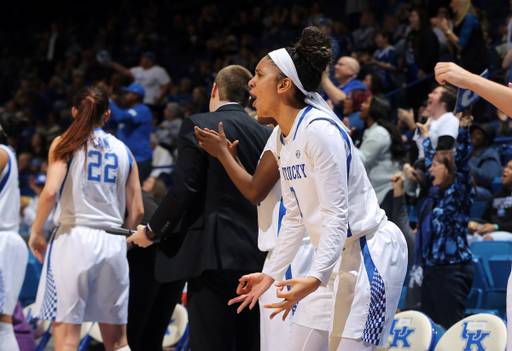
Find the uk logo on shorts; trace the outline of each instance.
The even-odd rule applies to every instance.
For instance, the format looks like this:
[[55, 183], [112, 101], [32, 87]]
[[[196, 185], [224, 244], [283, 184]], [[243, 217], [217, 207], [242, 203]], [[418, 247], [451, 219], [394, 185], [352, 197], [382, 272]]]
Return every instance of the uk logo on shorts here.
[[478, 321], [474, 322], [464, 322], [461, 336], [462, 340], [465, 340], [466, 342], [464, 346], [463, 351], [483, 351], [487, 349], [483, 344], [484, 339], [486, 339], [492, 333], [489, 331], [483, 331], [486, 327], [486, 321]]
[[415, 333], [416, 328], [409, 328], [412, 322], [412, 318], [402, 318], [400, 319], [394, 319], [392, 324], [391, 329], [390, 335], [394, 337], [391, 346], [392, 347], [400, 347], [399, 342], [402, 348], [411, 348], [411, 343], [408, 338], [411, 334]]

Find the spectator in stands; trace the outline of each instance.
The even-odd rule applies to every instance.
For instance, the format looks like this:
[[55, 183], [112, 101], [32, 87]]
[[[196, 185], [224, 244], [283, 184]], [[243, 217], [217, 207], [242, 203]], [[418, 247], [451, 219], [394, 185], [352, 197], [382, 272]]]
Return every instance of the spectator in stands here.
[[209, 100], [207, 94], [206, 88], [202, 86], [198, 86], [193, 89], [192, 94], [192, 105], [190, 111], [189, 110], [190, 115], [195, 114], [209, 112]]
[[[39, 197], [43, 189], [46, 182], [46, 174], [40, 173], [34, 177], [30, 177], [28, 182], [35, 194], [34, 198], [29, 201], [27, 201], [25, 197], [21, 197], [20, 222], [20, 231], [26, 231], [30, 234], [32, 226], [35, 220], [36, 214], [37, 209], [39, 201]], [[54, 213], [55, 209], [52, 210], [45, 223], [43, 229], [46, 239], [49, 240], [52, 232], [54, 228], [53, 221]]]
[[[450, 5], [455, 15], [453, 22], [453, 32], [450, 27], [450, 24], [446, 18], [432, 19], [432, 23], [442, 30], [449, 41], [447, 47], [452, 48], [453, 53], [457, 52], [460, 57], [461, 66], [472, 73], [480, 74], [490, 65], [490, 56], [485, 42], [483, 36], [482, 28], [470, 0], [452, 0]], [[454, 46], [456, 50], [453, 50]]]
[[498, 128], [498, 135], [501, 136], [512, 136], [511, 119], [511, 118], [507, 116], [504, 112], [498, 109], [497, 110], [497, 114], [500, 120], [500, 125]]
[[147, 192], [152, 195], [157, 202], [158, 203], [160, 203], [162, 199], [166, 196], [167, 192], [167, 189], [164, 182], [163, 182], [161, 178], [149, 176], [144, 182], [141, 189]]
[[365, 89], [355, 89], [350, 92], [343, 105], [343, 115], [346, 116], [343, 121], [347, 127], [351, 129], [352, 133], [351, 136], [354, 142], [355, 143], [360, 142], [360, 138], [363, 130], [365, 126], [365, 122], [359, 118], [361, 111], [361, 105], [366, 101], [368, 97], [372, 95], [370, 91]]
[[27, 152], [24, 152], [18, 155], [18, 164], [19, 182], [20, 192], [22, 196], [27, 196], [31, 197], [34, 196], [34, 192], [30, 187], [28, 182], [29, 176], [33, 174], [33, 172], [31, 169], [31, 165], [33, 157], [31, 153]]
[[338, 84], [338, 87], [329, 79], [322, 79], [322, 86], [329, 99], [334, 107], [334, 111], [341, 119], [343, 116], [343, 112], [342, 108], [344, 100], [345, 100], [350, 92], [355, 89], [367, 89], [365, 85], [360, 81], [356, 79], [360, 69], [359, 63], [353, 57], [344, 56], [339, 59], [335, 66], [335, 78]]
[[[436, 150], [453, 150], [455, 145], [454, 142], [457, 137], [458, 131], [458, 120], [452, 112], [455, 107], [457, 96], [457, 91], [451, 86], [446, 85], [436, 87], [428, 96], [428, 103], [424, 113], [433, 118], [430, 124], [429, 138], [433, 148]], [[412, 145], [417, 151], [411, 150], [409, 154], [409, 162], [404, 165], [404, 171], [408, 180], [412, 182], [416, 182], [417, 173], [412, 169], [411, 165], [417, 158], [424, 158], [423, 139], [420, 132], [416, 130], [413, 139], [416, 145]], [[414, 122], [414, 116], [412, 111], [399, 110], [399, 118], [404, 121], [406, 125], [411, 126]]]
[[165, 148], [159, 145], [158, 144], [158, 140], [155, 134], [151, 134], [150, 138], [151, 142], [151, 147], [153, 151], [152, 156], [152, 171], [150, 175], [152, 177], [158, 177], [162, 172], [170, 176], [173, 170], [174, 161], [170, 152]]
[[378, 48], [374, 53], [373, 56], [368, 63], [373, 66], [373, 73], [379, 75], [382, 81], [382, 89], [385, 93], [391, 91], [394, 87], [394, 77], [393, 73], [396, 71], [398, 64], [398, 54], [394, 47], [390, 45], [391, 33], [385, 30], [377, 31], [375, 42]]
[[471, 233], [475, 232], [478, 234], [483, 235], [483, 240], [501, 240], [512, 241], [512, 185], [512, 160], [503, 169], [501, 178], [503, 185], [503, 189], [492, 196], [488, 201], [482, 217], [482, 219], [488, 223], [475, 227], [469, 225], [467, 230]]
[[140, 84], [132, 83], [129, 87], [125, 88], [125, 93], [123, 101], [127, 109], [120, 109], [112, 98], [110, 102], [111, 117], [119, 124], [118, 131], [118, 138], [125, 143], [132, 153], [137, 164], [141, 184], [150, 175], [152, 168], [152, 151], [150, 141], [150, 137], [152, 118], [151, 110], [142, 102], [145, 96], [145, 90]]
[[166, 101], [165, 97], [167, 96], [171, 81], [169, 76], [166, 70], [156, 64], [156, 57], [154, 53], [150, 52], [144, 52], [141, 56], [139, 66], [133, 67], [129, 69], [116, 62], [110, 61], [111, 67], [120, 73], [131, 78], [136, 83], [141, 85], [145, 91], [143, 102], [154, 112], [161, 116]]
[[[409, 19], [409, 24], [412, 29], [407, 38], [404, 51], [403, 66], [406, 70], [407, 82], [409, 83], [424, 77], [433, 72], [434, 68], [439, 56], [439, 44], [436, 36], [430, 27], [427, 13], [422, 9], [416, 9], [411, 12]], [[412, 87], [407, 90], [407, 97], [408, 103], [412, 108], [417, 108], [428, 91], [431, 82], [427, 80]]]
[[449, 53], [447, 42], [447, 38], [445, 34], [442, 29], [436, 24], [446, 19], [449, 29], [453, 31], [453, 25], [452, 21], [448, 18], [448, 8], [443, 6], [438, 9], [436, 17], [431, 19], [431, 24], [433, 32], [435, 33], [438, 39], [439, 43], [440, 57]]
[[392, 217], [392, 206], [393, 198], [390, 177], [401, 170], [407, 151], [402, 139], [400, 133], [396, 127], [392, 122], [392, 115], [391, 108], [385, 99], [369, 96], [362, 105], [361, 112], [359, 118], [365, 122], [366, 129], [364, 131], [361, 145], [356, 149], [363, 163], [368, 174], [369, 179], [375, 191], [380, 207], [386, 211], [388, 218]]
[[392, 213], [393, 222], [397, 225], [404, 235], [408, 246], [408, 252], [409, 264], [412, 268], [413, 258], [415, 238], [415, 234], [411, 228], [406, 207], [404, 187], [405, 179], [403, 172], [398, 172], [393, 175], [390, 178], [393, 189], [393, 215]]
[[181, 107], [185, 107], [188, 103], [192, 101], [192, 99], [193, 81], [191, 79], [187, 78], [183, 78], [180, 82], [179, 88], [176, 95], [172, 96], [169, 97], [169, 101], [178, 103]]
[[362, 82], [366, 86], [368, 90], [370, 90], [373, 96], [382, 97], [383, 97], [382, 86], [382, 81], [379, 75], [375, 74], [366, 74], [366, 75]]
[[316, 22], [316, 26], [322, 31], [330, 36], [332, 45], [333, 45], [332, 51], [333, 57], [333, 61], [335, 62], [340, 58], [341, 54], [340, 44], [339, 44], [337, 39], [333, 36], [334, 23], [332, 19], [325, 17], [320, 17]]
[[496, 177], [499, 177], [502, 173], [502, 169], [500, 157], [497, 151], [493, 148], [491, 146], [495, 136], [495, 131], [492, 125], [485, 123], [478, 125], [472, 125], [470, 129], [471, 135], [471, 143], [473, 150], [470, 156], [470, 167], [477, 186], [477, 195], [474, 201], [487, 201], [492, 195], [492, 183]]
[[351, 33], [352, 38], [354, 47], [354, 51], [367, 51], [374, 47], [375, 41], [375, 35], [378, 27], [375, 21], [373, 13], [369, 11], [364, 11], [361, 15], [359, 23], [359, 27]]
[[418, 229], [414, 257], [414, 265], [423, 264], [423, 280], [421, 288], [421, 309], [436, 323], [447, 329], [464, 318], [467, 298], [470, 292], [474, 274], [471, 252], [467, 240], [467, 229], [470, 210], [472, 202], [471, 196], [473, 185], [469, 165], [469, 152], [470, 148], [468, 127], [472, 120], [471, 116], [461, 118], [456, 151], [435, 151], [429, 136], [429, 126], [431, 119], [424, 124], [417, 123], [422, 135], [425, 157], [425, 163], [431, 177], [433, 185], [429, 192], [429, 196], [423, 205], [418, 217]]
[[175, 102], [171, 102], [167, 104], [164, 114], [165, 119], [162, 123], [158, 125], [158, 129], [155, 133], [158, 140], [158, 144], [164, 144], [167, 148], [171, 149], [177, 144], [178, 136], [179, 131], [181, 126], [183, 112], [180, 106]]

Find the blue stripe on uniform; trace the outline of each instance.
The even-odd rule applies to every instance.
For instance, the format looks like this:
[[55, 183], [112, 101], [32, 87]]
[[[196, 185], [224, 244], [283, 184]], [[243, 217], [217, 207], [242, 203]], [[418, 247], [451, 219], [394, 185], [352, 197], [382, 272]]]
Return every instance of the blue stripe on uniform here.
[[309, 105], [302, 114], [297, 125], [294, 135], [293, 140], [295, 140], [295, 138], [301, 123], [305, 116], [312, 108], [313, 107]]
[[38, 319], [50, 320], [55, 321], [57, 316], [57, 291], [55, 281], [51, 267], [51, 255], [53, 246], [53, 242], [57, 232], [60, 226], [57, 226], [54, 231], [50, 240], [47, 256], [47, 266], [46, 279], [45, 290], [43, 300], [39, 314]]
[[12, 167], [11, 166], [11, 158], [7, 152], [8, 151], [6, 151], [8, 158], [8, 165], [7, 163], [8, 168], [7, 172], [4, 178], [1, 180], [0, 185], [0, 194], [2, 193], [4, 189], [6, 184], [9, 179], [11, 172]]
[[133, 165], [133, 161], [132, 156], [127, 146], [125, 145], [124, 145], [126, 149], [128, 155], [129, 165], [129, 171], [128, 175], [132, 174], [131, 173], [131, 172]]
[[386, 294], [383, 279], [377, 270], [369, 251], [367, 244], [366, 237], [364, 236], [359, 239], [364, 262], [368, 276], [370, 287], [370, 301], [369, 310], [362, 337], [362, 341], [378, 346], [383, 336], [384, 326], [386, 321], [385, 317], [386, 313]]

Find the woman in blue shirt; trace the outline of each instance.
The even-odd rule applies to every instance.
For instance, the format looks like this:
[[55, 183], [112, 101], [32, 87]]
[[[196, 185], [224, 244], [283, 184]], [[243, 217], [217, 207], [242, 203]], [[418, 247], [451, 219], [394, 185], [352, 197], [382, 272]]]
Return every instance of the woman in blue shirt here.
[[468, 126], [472, 118], [463, 117], [460, 123], [461, 127], [457, 139], [458, 146], [455, 153], [449, 150], [435, 151], [428, 136], [429, 121], [425, 124], [417, 124], [424, 138], [425, 162], [430, 174], [433, 186], [429, 189], [429, 195], [421, 209], [418, 220], [419, 224], [414, 255], [414, 265], [423, 264], [423, 280], [421, 290], [421, 305], [422, 311], [432, 318], [434, 322], [448, 329], [464, 317], [467, 298], [470, 292], [474, 274], [471, 252], [466, 238], [468, 221], [472, 200], [471, 196], [473, 185], [470, 173], [469, 161], [470, 149]]
[[479, 21], [475, 14], [473, 7], [470, 0], [452, 0], [450, 6], [455, 14], [453, 31], [450, 28], [447, 18], [439, 19], [436, 18], [432, 19], [432, 23], [444, 32], [448, 40], [448, 46], [453, 53], [453, 46], [457, 49], [457, 55], [460, 60], [462, 67], [473, 73], [480, 74], [490, 65], [490, 56], [485, 43], [481, 26]]

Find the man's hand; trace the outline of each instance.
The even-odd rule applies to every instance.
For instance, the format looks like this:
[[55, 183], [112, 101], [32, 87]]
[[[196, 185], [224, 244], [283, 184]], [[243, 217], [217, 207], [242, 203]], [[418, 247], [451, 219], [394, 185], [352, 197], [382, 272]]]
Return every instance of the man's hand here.
[[147, 239], [146, 236], [143, 231], [144, 231], [145, 226], [141, 225], [137, 225], [137, 232], [133, 234], [129, 237], [126, 239], [127, 243], [133, 243], [139, 246], [144, 248], [148, 247], [153, 244], [153, 242]]
[[267, 275], [263, 273], [252, 273], [254, 274], [245, 275], [239, 279], [240, 282], [238, 286], [236, 291], [239, 296], [230, 300], [227, 305], [232, 305], [236, 303], [242, 302], [242, 303], [237, 310], [237, 313], [240, 313], [248, 304], [251, 311], [263, 293], [268, 290], [274, 281], [274, 279]]
[[[289, 313], [296, 304], [298, 302], [311, 293], [318, 289], [321, 283], [316, 277], [299, 278], [301, 277], [283, 281], [275, 284], [278, 288], [277, 293], [277, 297], [286, 299], [280, 302], [263, 306], [266, 308], [276, 308], [269, 318], [273, 319], [278, 314], [284, 311], [282, 319], [284, 321]], [[290, 290], [288, 292], [285, 288], [286, 286], [290, 286]]]
[[419, 128], [421, 135], [424, 139], [429, 137], [429, 130], [431, 122], [431, 118], [427, 118], [429, 119], [425, 122], [427, 123], [422, 124], [418, 122], [416, 124], [417, 127]]
[[414, 118], [414, 113], [412, 108], [408, 111], [404, 109], [400, 108], [398, 110], [398, 119], [404, 123], [410, 130], [415, 130], [416, 126]]

